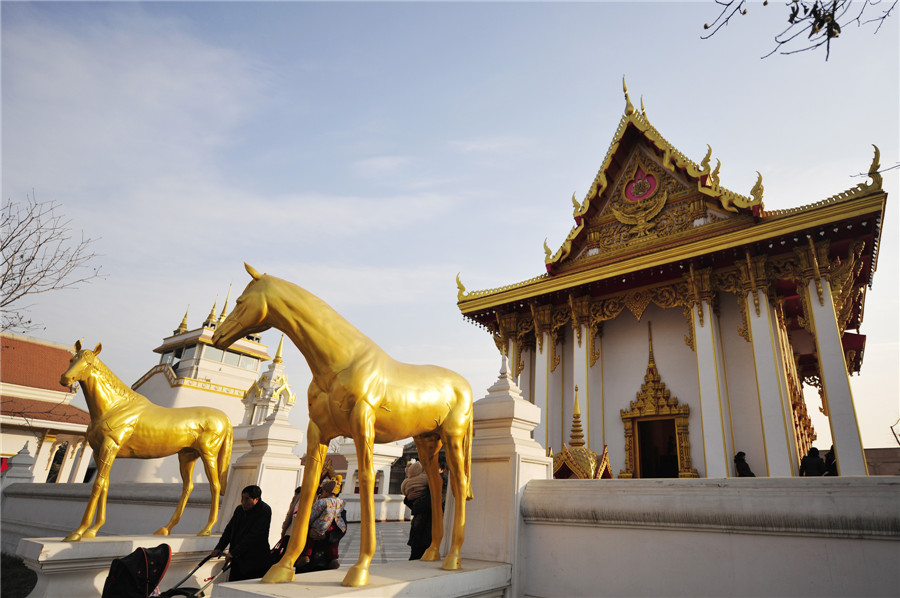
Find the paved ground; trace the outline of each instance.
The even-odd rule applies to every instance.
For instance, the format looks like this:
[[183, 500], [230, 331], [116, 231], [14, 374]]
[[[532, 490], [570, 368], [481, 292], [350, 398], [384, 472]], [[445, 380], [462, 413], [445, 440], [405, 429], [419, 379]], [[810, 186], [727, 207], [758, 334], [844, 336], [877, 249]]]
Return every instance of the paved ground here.
[[[390, 561], [409, 560], [410, 548], [406, 543], [409, 535], [410, 521], [403, 522], [376, 522], [376, 552], [373, 559], [373, 563], [385, 563]], [[349, 565], [355, 562], [359, 552], [359, 537], [360, 523], [349, 523], [347, 532], [340, 544], [340, 560], [343, 565]]]

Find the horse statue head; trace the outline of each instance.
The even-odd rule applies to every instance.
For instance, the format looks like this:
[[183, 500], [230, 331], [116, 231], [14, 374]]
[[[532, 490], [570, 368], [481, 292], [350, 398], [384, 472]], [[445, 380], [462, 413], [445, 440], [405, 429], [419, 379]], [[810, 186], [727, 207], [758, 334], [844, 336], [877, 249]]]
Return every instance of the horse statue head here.
[[219, 325], [214, 333], [212, 340], [213, 344], [218, 347], [228, 346], [240, 338], [249, 334], [257, 334], [270, 328], [272, 324], [267, 321], [269, 311], [267, 290], [268, 284], [268, 276], [260, 273], [251, 266], [245, 263], [245, 268], [252, 278], [250, 282], [236, 301], [235, 306], [226, 320]]
[[83, 349], [80, 339], [74, 344], [75, 354], [71, 359], [68, 369], [61, 375], [60, 384], [66, 387], [70, 387], [76, 382], [85, 380], [94, 364], [94, 358], [102, 351], [102, 344], [98, 343], [94, 350]]

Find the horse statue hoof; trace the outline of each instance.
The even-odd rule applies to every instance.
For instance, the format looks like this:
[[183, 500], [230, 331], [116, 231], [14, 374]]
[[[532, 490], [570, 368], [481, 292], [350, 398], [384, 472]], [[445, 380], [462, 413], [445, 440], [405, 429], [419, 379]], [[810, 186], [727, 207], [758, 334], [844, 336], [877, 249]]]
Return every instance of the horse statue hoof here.
[[201, 530], [197, 535], [198, 536], [210, 536], [211, 534], [211, 530], [209, 529], [203, 529], [205, 530]]
[[78, 532], [73, 532], [67, 536], [62, 540], [65, 542], [77, 542], [81, 540], [82, 538], [82, 534]]
[[97, 531], [98, 530], [93, 530], [89, 529], [83, 533], [82, 538], [92, 538], [96, 537]]
[[349, 569], [342, 583], [343, 586], [356, 587], [367, 585], [369, 580], [369, 574], [368, 569], [356, 565]]
[[420, 560], [425, 561], [436, 561], [440, 560], [440, 552], [438, 548], [433, 547], [429, 547], [422, 556]]
[[294, 568], [291, 566], [285, 566], [276, 562], [260, 580], [264, 583], [282, 583], [294, 581]]
[[163, 527], [154, 532], [154, 535], [159, 535], [168, 536], [169, 534], [169, 530], [165, 527]]
[[453, 571], [454, 570], [459, 570], [461, 567], [461, 560], [460, 556], [448, 555], [445, 559], [442, 565], [441, 569]]

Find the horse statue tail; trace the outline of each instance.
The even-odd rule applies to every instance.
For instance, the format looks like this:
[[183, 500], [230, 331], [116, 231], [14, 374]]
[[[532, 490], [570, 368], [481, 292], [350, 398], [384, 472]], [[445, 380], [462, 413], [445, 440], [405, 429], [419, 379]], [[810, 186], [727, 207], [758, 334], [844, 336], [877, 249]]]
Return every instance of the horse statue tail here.
[[228, 426], [228, 432], [217, 456], [217, 468], [219, 472], [220, 495], [224, 497], [226, 490], [228, 473], [230, 466], [231, 457], [233, 442], [233, 430], [229, 421]]

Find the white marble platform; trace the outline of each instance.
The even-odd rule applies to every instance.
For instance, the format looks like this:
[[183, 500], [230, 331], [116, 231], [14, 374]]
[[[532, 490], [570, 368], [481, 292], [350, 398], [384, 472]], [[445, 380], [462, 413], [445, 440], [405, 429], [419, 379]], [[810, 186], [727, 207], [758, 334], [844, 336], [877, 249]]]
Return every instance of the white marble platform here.
[[[140, 547], [152, 548], [166, 542], [172, 549], [172, 559], [160, 587], [161, 591], [169, 589], [188, 574], [215, 546], [219, 536], [201, 537], [194, 535], [142, 535], [138, 536], [102, 536], [77, 542], [64, 542], [57, 538], [28, 538], [20, 540], [17, 552], [27, 566], [37, 573], [39, 581], [28, 598], [71, 598], [75, 596], [100, 596], [113, 559], [124, 557]], [[203, 586], [203, 579], [210, 577], [214, 568], [218, 571], [224, 563], [224, 559], [211, 559], [196, 572], [192, 578], [181, 585], [198, 588]]]
[[440, 568], [442, 562], [400, 561], [371, 566], [369, 585], [360, 587], [345, 587], [340, 584], [348, 570], [349, 564], [335, 570], [296, 575], [295, 581], [281, 584], [265, 584], [257, 580], [221, 584], [215, 587], [212, 598], [359, 598], [366, 597], [403, 598], [422, 597], [437, 598], [446, 597], [461, 598], [466, 597], [499, 598], [507, 596], [510, 585], [512, 568], [510, 564], [463, 559], [463, 569], [456, 571], [445, 571]]

